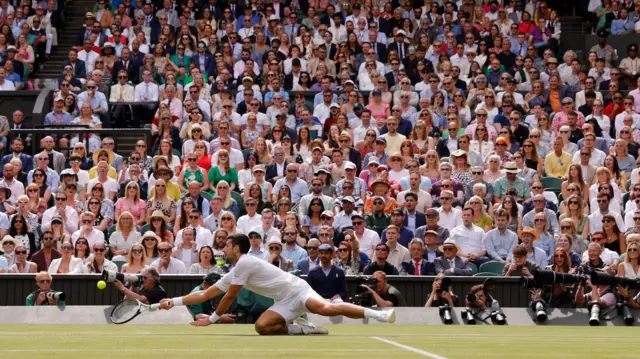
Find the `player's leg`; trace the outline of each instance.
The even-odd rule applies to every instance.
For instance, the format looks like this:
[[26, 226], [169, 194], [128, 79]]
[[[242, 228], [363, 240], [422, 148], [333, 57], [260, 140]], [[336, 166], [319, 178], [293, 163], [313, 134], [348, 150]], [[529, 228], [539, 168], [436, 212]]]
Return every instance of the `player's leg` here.
[[344, 302], [340, 303], [330, 303], [318, 295], [314, 295], [307, 299], [306, 306], [310, 312], [324, 316], [335, 316], [342, 315], [353, 319], [370, 318], [383, 322], [387, 322], [391, 323], [395, 322], [395, 312], [393, 309], [389, 310], [381, 311], [371, 309]]
[[267, 310], [259, 317], [255, 324], [255, 329], [258, 334], [263, 335], [284, 335], [289, 333], [286, 321], [283, 316], [276, 312], [271, 310]]

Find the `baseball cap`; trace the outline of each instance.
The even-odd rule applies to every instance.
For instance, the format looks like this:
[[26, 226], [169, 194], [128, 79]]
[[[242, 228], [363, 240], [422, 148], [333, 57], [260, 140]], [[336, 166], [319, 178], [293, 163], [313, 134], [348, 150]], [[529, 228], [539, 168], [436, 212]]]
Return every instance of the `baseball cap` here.
[[439, 216], [439, 212], [435, 209], [433, 208], [429, 208], [425, 213], [426, 216]]

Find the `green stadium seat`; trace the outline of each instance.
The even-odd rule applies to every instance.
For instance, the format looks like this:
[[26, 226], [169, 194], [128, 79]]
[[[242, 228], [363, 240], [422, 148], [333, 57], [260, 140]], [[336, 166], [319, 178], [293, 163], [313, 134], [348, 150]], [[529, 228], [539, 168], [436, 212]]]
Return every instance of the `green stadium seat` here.
[[493, 262], [487, 262], [482, 264], [479, 268], [479, 272], [482, 273], [488, 272], [498, 274], [496, 275], [501, 275], [505, 265], [504, 263], [492, 261]]
[[475, 263], [469, 262], [471, 266], [472, 270], [473, 275], [474, 274], [478, 273], [479, 270], [478, 269], [477, 265]]
[[474, 277], [496, 277], [501, 275], [491, 272], [481, 272], [479, 273], [473, 274]]
[[123, 265], [128, 262], [123, 260], [113, 260], [112, 262], [117, 265], [118, 271], [119, 273], [121, 270]]
[[231, 195], [232, 197], [236, 202], [238, 206], [238, 210], [239, 214], [238, 217], [242, 216], [242, 215], [246, 214], [246, 210], [245, 208], [244, 201], [241, 194], [237, 192], [233, 191], [231, 191]]
[[211, 193], [206, 191], [201, 191], [200, 194], [206, 201], [210, 201], [212, 197]]
[[545, 190], [552, 191], [558, 190], [561, 189], [563, 180], [559, 178], [553, 177], [544, 177], [540, 180], [544, 186]]

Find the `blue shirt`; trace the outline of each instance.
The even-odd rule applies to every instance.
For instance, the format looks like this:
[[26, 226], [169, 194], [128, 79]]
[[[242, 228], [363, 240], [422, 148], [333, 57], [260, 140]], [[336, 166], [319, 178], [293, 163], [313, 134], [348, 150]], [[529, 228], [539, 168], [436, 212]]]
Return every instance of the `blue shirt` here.
[[[47, 176], [46, 183], [49, 188], [50, 188], [52, 193], [54, 193], [57, 191], [59, 184], [59, 175], [53, 169], [49, 168], [47, 168], [46, 175]], [[33, 183], [33, 173], [35, 169], [30, 171], [29, 171], [27, 179], [29, 184]]]
[[375, 151], [373, 152], [371, 152], [365, 155], [363, 169], [368, 166], [369, 159], [372, 157], [377, 157], [381, 165], [386, 163], [389, 156], [385, 153], [384, 152], [381, 158]]
[[518, 238], [517, 234], [510, 230], [506, 229], [502, 234], [498, 228], [494, 228], [486, 233], [484, 241], [485, 248], [490, 259], [499, 261], [499, 260], [507, 258], [511, 253], [514, 246], [518, 244]]
[[[398, 243], [408, 248], [410, 241], [414, 238], [414, 234], [411, 230], [404, 226], [402, 226], [400, 232], [400, 236], [398, 240]], [[386, 238], [386, 231], [388, 230], [384, 229], [382, 233], [381, 240], [382, 243], [386, 243], [387, 239]]]
[[625, 21], [624, 23], [622, 19], [617, 19], [612, 21], [611, 26], [611, 34], [614, 35], [622, 34], [624, 32], [635, 29], [635, 25], [634, 24], [628, 16], [626, 22]]
[[[98, 91], [95, 91], [95, 94], [90, 103], [93, 111], [98, 108], [102, 108], [106, 111], [108, 111], [108, 105], [107, 100], [104, 94]], [[82, 104], [88, 99], [88, 94], [86, 91], [79, 94], [77, 98], [78, 108], [81, 108]]]
[[293, 266], [296, 267], [297, 263], [300, 261], [308, 258], [308, 254], [307, 253], [303, 248], [296, 244], [292, 250], [289, 250], [286, 245], [283, 248], [283, 249], [281, 253], [281, 257], [292, 261], [293, 262]]
[[[421, 182], [419, 186], [419, 189], [425, 191], [432, 188], [432, 184], [431, 180], [427, 177], [423, 176], [421, 176]], [[410, 188], [409, 181], [409, 177], [403, 177], [400, 181], [400, 185], [402, 189], [403, 190], [407, 190]]]
[[54, 110], [46, 115], [44, 121], [44, 125], [46, 126], [54, 124], [58, 125], [59, 124], [67, 125], [71, 124], [72, 120], [72, 119], [69, 113], [65, 111], [63, 111], [58, 115], [57, 115]]
[[4, 273], [7, 273], [9, 268], [7, 259], [2, 256], [0, 256], [0, 269], [1, 267], [4, 271]]
[[297, 204], [301, 198], [309, 193], [309, 187], [305, 181], [298, 178], [296, 178], [294, 183], [292, 184], [289, 183], [286, 177], [285, 177], [276, 181], [273, 189], [274, 193], [278, 193], [281, 186], [285, 184], [289, 186], [291, 190], [291, 201]]

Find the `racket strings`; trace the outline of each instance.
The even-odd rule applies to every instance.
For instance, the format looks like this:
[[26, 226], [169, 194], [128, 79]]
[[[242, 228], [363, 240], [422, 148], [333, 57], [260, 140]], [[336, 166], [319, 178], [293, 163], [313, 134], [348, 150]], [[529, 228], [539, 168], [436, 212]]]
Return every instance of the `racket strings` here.
[[134, 300], [130, 301], [126, 301], [119, 304], [113, 311], [111, 315], [112, 322], [116, 323], [123, 322], [131, 319], [137, 315], [139, 307], [139, 303]]

